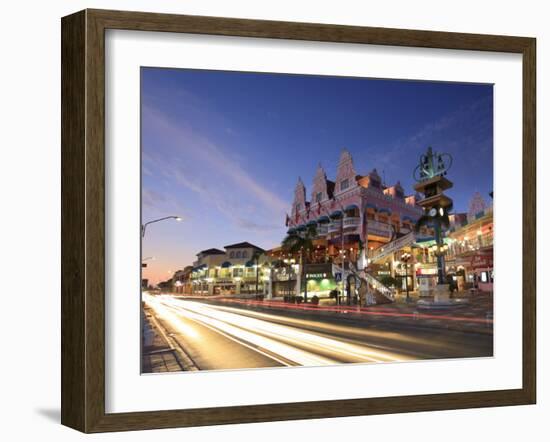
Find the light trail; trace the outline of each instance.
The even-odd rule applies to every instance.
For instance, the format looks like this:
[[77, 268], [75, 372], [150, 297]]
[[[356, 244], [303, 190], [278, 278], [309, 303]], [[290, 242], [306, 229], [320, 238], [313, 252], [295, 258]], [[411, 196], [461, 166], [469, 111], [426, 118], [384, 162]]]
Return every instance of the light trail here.
[[[242, 310], [188, 301], [165, 296], [158, 299], [145, 298], [147, 303], [157, 311], [161, 312], [174, 328], [178, 329], [178, 321], [172, 316], [167, 315], [166, 309], [170, 310], [173, 315], [180, 315], [240, 341], [265, 350], [268, 355], [277, 355], [284, 359], [299, 365], [313, 366], [318, 365], [331, 365], [341, 362], [391, 362], [407, 360], [413, 358], [371, 346], [358, 345], [307, 331], [298, 327], [310, 325], [310, 321], [302, 321], [292, 318], [292, 326], [277, 324], [268, 321], [282, 318], [275, 315], [267, 315], [256, 313], [256, 317], [246, 316]], [[326, 325], [327, 332], [332, 326]]]
[[271, 301], [265, 300], [261, 301], [236, 299], [214, 298], [218, 302], [233, 304], [274, 307], [278, 309], [305, 311], [319, 311], [334, 312], [344, 314], [396, 317], [411, 318], [416, 320], [423, 319], [435, 319], [449, 321], [478, 323], [483, 324], [492, 324], [494, 320], [484, 317], [477, 317], [455, 316], [443, 314], [409, 313], [396, 312], [395, 310], [379, 307], [339, 306], [325, 306], [321, 307], [303, 304], [286, 304], [279, 301]]
[[[284, 365], [291, 365], [282, 361], [281, 358], [291, 361], [296, 365], [332, 365], [338, 361], [333, 360], [307, 352], [283, 343], [265, 337], [222, 321], [208, 315], [204, 311], [200, 313], [181, 306], [173, 305], [167, 298], [160, 300], [145, 300], [155, 311], [160, 307], [160, 309], [171, 309], [174, 316], [168, 316], [168, 321], [173, 328], [177, 329], [180, 322], [176, 315], [180, 315], [209, 327], [213, 330], [237, 339], [241, 344], [261, 353], [266, 356], [271, 357]], [[277, 359], [276, 355], [282, 357]], [[267, 350], [266, 352], [261, 349]]]
[[284, 316], [260, 312], [253, 310], [246, 310], [234, 307], [213, 305], [213, 307], [219, 310], [223, 310], [237, 313], [241, 315], [251, 316], [269, 321], [278, 321], [301, 327], [320, 329], [329, 333], [340, 333], [348, 336], [367, 337], [378, 337], [386, 339], [395, 339], [402, 343], [433, 345], [433, 340], [426, 338], [420, 338], [416, 336], [408, 336], [401, 333], [393, 332], [386, 330], [367, 329], [334, 324], [312, 320], [300, 319]]

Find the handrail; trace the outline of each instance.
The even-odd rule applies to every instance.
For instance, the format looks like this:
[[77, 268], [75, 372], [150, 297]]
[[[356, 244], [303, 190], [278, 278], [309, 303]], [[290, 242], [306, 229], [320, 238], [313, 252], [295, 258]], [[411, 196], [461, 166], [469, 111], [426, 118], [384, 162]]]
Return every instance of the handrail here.
[[369, 255], [369, 259], [372, 261], [377, 261], [384, 258], [394, 252], [406, 246], [415, 242], [416, 238], [414, 231], [412, 231], [407, 234], [372, 251]]
[[[378, 292], [389, 300], [393, 302], [395, 299], [395, 290], [388, 287], [372, 275], [366, 272], [359, 272], [356, 268], [354, 264], [350, 262], [349, 269], [352, 274], [363, 282], [369, 284]], [[369, 293], [368, 289], [366, 293]]]

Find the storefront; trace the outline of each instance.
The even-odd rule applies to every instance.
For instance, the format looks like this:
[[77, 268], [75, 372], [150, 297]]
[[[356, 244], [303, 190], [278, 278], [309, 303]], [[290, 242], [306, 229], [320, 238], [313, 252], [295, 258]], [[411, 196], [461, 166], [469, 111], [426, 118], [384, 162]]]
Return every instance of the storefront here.
[[493, 290], [494, 269], [493, 268], [493, 257], [492, 253], [490, 254], [479, 254], [475, 255], [472, 259], [472, 265], [473, 271], [475, 275], [475, 279], [477, 283], [477, 287], [480, 291], [487, 292], [492, 292]]
[[[316, 296], [320, 298], [327, 298], [330, 296], [330, 292], [337, 289], [337, 283], [332, 273], [332, 264], [328, 263], [324, 263], [322, 264], [308, 264], [306, 267], [306, 276], [308, 296]], [[304, 290], [302, 286], [302, 294]]]
[[436, 285], [437, 285], [437, 268], [435, 264], [419, 264], [416, 269], [416, 276], [419, 296], [432, 296]]
[[293, 266], [286, 265], [281, 267], [274, 270], [272, 278], [272, 297], [280, 297], [291, 296], [296, 295], [296, 291], [297, 277]]
[[470, 255], [457, 258], [457, 264], [458, 268], [463, 268], [466, 282], [466, 288], [473, 288], [485, 292], [489, 292], [493, 291], [494, 270], [493, 267], [493, 256], [492, 251], [478, 252]]

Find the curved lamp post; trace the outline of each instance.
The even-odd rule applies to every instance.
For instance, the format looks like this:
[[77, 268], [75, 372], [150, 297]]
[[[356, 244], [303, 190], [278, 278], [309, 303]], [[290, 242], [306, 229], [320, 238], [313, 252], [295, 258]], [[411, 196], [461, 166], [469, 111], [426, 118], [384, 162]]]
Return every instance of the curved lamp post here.
[[183, 219], [179, 216], [171, 215], [173, 216], [168, 216], [150, 221], [146, 223], [142, 224], [141, 228], [142, 238], [145, 236], [146, 228], [150, 224], [170, 219], [175, 219], [176, 221], [180, 221]]

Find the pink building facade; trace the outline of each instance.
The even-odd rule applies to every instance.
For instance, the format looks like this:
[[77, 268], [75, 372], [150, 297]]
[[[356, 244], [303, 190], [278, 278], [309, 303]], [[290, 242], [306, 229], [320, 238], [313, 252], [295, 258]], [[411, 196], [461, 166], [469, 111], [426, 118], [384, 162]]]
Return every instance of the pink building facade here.
[[303, 230], [309, 226], [315, 225], [317, 233], [318, 245], [327, 247], [327, 255], [336, 255], [343, 247], [348, 253], [350, 258], [357, 259], [360, 246], [367, 244], [368, 249], [376, 249], [395, 238], [411, 231], [416, 221], [422, 214], [422, 208], [416, 204], [417, 200], [416, 195], [407, 195], [399, 182], [389, 186], [385, 186], [375, 168], [366, 175], [361, 175], [356, 172], [351, 154], [347, 150], [343, 150], [339, 159], [336, 176], [334, 181], [328, 179], [320, 164], [315, 175], [309, 195], [303, 182], [300, 178], [295, 188], [293, 204], [287, 221], [289, 232]]

